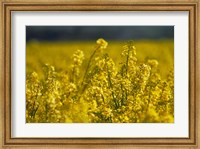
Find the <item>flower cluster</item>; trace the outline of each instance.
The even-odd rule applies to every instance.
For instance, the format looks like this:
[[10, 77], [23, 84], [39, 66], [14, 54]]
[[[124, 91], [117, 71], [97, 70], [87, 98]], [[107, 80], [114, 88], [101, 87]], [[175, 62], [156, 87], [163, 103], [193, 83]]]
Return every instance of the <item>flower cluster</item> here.
[[108, 44], [103, 38], [99, 38], [101, 39], [98, 39], [96, 43], [97, 43], [97, 44], [100, 48], [101, 49], [106, 49]]
[[[136, 55], [136, 49], [133, 42], [129, 41], [123, 48], [121, 56], [121, 62], [117, 65], [110, 56], [104, 52], [99, 52], [98, 49], [105, 50], [108, 44], [103, 38], [97, 40], [97, 46], [94, 50], [89, 59], [85, 59], [82, 50], [77, 50], [72, 57], [73, 62], [71, 65], [69, 70], [64, 72], [56, 72], [53, 66], [46, 64], [44, 67], [44, 78], [40, 79], [35, 71], [27, 76], [26, 83], [26, 122], [75, 122], [106, 123], [154, 123], [158, 122], [167, 123], [174, 121], [174, 76], [173, 67], [170, 71], [166, 79], [162, 79], [158, 69], [159, 62], [154, 59], [149, 59], [143, 62], [139, 61]], [[84, 61], [86, 66], [82, 65]]]

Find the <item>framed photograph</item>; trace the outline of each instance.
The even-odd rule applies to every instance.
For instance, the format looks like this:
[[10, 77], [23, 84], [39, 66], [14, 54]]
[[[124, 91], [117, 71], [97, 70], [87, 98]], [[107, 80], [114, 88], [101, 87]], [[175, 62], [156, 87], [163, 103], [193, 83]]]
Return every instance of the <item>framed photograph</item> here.
[[2, 22], [1, 27], [1, 67], [1, 88], [1, 106], [2, 111], [1, 122], [1, 143], [3, 148], [13, 148], [17, 147], [40, 148], [46, 147], [57, 148], [67, 147], [72, 148], [175, 148], [199, 148], [199, 107], [199, 40], [200, 36], [199, 27], [199, 0], [170, 1], [159, 0], [155, 1], [141, 1], [133, 0], [125, 1], [119, 0], [101, 1], [97, 0], [91, 1], [40, 1], [12, 1], [1, 1]]

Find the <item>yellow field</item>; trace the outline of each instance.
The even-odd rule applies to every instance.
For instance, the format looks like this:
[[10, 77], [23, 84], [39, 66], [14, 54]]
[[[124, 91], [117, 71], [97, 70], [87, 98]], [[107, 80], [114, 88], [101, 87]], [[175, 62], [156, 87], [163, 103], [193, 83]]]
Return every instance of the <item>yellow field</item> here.
[[173, 76], [174, 54], [174, 43], [170, 40], [148, 41], [136, 41], [127, 43], [120, 41], [107, 41], [100, 39], [96, 41], [84, 42], [35, 42], [37, 41], [28, 42], [26, 46], [26, 72], [27, 76], [26, 83], [26, 122], [60, 122], [67, 123], [71, 122], [106, 123], [123, 123], [169, 122], [173, 122], [174, 105], [174, 87]]
[[[86, 42], [37, 42], [33, 41], [28, 43], [27, 42], [26, 55], [26, 65], [27, 73], [34, 71], [38, 72], [38, 73], [42, 74], [42, 66], [47, 63], [54, 66], [57, 71], [66, 71], [72, 62], [71, 58], [74, 52], [78, 49], [82, 50], [84, 53], [86, 61], [94, 49], [96, 41]], [[142, 62], [148, 59], [154, 59], [158, 60], [159, 64], [158, 69], [159, 67], [161, 75], [165, 77], [171, 67], [173, 67], [174, 61], [174, 45], [173, 41], [169, 40], [151, 41], [143, 41], [139, 40], [134, 42], [136, 48], [137, 56], [138, 60]], [[120, 60], [120, 56], [123, 49], [123, 47], [126, 42], [108, 41], [108, 47], [104, 52], [109, 54], [109, 56], [113, 59], [116, 64], [118, 64]], [[86, 63], [85, 61], [83, 65]]]

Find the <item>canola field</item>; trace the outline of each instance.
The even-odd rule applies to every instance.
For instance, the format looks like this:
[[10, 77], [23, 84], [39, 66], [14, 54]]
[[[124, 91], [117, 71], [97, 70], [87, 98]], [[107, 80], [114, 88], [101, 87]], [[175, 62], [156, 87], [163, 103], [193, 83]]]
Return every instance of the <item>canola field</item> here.
[[26, 122], [29, 123], [173, 123], [174, 121], [174, 56], [174, 45], [173, 40], [156, 40], [120, 41], [107, 41], [101, 38], [94, 41], [86, 41], [82, 42], [78, 41], [70, 42], [43, 42], [31, 41], [27, 43], [26, 48]]

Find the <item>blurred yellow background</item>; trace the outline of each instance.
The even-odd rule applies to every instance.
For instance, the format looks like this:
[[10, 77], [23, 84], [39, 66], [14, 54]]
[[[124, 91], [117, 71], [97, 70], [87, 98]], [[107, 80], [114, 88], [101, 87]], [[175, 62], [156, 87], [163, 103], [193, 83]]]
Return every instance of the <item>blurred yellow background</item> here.
[[[26, 74], [36, 71], [42, 77], [42, 66], [47, 63], [55, 67], [56, 71], [61, 72], [59, 71], [64, 71], [68, 70], [70, 65], [72, 62], [71, 58], [74, 52], [78, 49], [83, 50], [85, 57], [85, 61], [83, 62], [83, 66], [86, 66], [87, 61], [95, 47], [95, 41], [84, 41], [62, 42], [49, 42], [29, 41], [26, 46]], [[134, 41], [137, 53], [137, 57], [140, 62], [144, 62], [150, 59], [156, 59], [159, 63], [158, 67], [162, 76], [162, 77], [166, 77], [168, 70], [173, 67], [174, 63], [174, 44], [173, 40], [137, 40]], [[114, 61], [116, 65], [119, 63], [121, 56], [120, 56], [123, 49], [123, 45], [125, 45], [126, 41], [108, 41], [108, 48], [104, 52], [109, 54], [109, 55]]]

